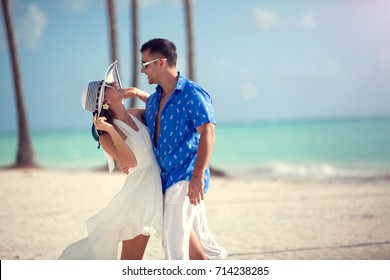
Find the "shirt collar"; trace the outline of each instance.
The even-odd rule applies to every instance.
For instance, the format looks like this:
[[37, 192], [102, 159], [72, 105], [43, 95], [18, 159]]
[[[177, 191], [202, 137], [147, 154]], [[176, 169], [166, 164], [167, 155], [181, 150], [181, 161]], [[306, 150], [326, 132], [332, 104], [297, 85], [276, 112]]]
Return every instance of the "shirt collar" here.
[[[177, 72], [178, 74], [178, 79], [174, 92], [179, 91], [183, 91], [185, 86], [186, 80], [187, 80], [186, 77], [179, 72]], [[156, 88], [156, 92], [160, 95], [162, 91], [162, 89], [160, 85], [157, 85]]]

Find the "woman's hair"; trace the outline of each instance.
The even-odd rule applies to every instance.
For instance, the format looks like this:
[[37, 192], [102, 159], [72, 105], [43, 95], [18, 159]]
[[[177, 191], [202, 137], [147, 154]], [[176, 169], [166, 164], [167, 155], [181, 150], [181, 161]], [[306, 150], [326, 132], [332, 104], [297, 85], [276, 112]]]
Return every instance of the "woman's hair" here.
[[[106, 109], [104, 109], [104, 104], [106, 103], [103, 103], [103, 108], [101, 110], [99, 117], [106, 117], [106, 122], [112, 124], [113, 124], [113, 114], [110, 108]], [[98, 130], [99, 135], [101, 135], [107, 132], [105, 131]]]
[[176, 47], [174, 43], [166, 39], [159, 38], [155, 38], [150, 40], [142, 45], [141, 49], [141, 53], [147, 50], [152, 54], [160, 54], [162, 57], [167, 59], [168, 63], [172, 66], [176, 66], [177, 58], [177, 56]]

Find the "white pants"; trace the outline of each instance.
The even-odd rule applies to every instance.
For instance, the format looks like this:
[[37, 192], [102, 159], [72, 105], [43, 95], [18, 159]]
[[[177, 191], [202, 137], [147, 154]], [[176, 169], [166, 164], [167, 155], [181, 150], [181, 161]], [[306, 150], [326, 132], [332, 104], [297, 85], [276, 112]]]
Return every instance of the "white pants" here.
[[187, 181], [180, 181], [167, 189], [164, 196], [164, 232], [163, 245], [166, 259], [172, 260], [189, 260], [189, 240], [191, 231], [193, 228], [197, 236], [207, 257], [210, 259], [226, 259], [227, 255], [226, 250], [218, 245], [208, 228], [204, 203], [202, 200], [200, 204], [195, 206], [190, 204], [189, 198], [187, 197], [189, 182]]

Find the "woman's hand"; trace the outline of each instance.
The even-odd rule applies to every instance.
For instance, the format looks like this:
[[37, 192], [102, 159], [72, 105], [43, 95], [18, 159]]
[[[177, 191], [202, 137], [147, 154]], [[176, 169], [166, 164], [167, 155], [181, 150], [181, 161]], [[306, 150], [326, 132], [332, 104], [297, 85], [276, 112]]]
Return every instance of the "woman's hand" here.
[[109, 132], [113, 127], [112, 125], [106, 122], [106, 117], [97, 117], [97, 114], [95, 114], [93, 118], [93, 122], [97, 130], [99, 130]]
[[116, 165], [119, 170], [126, 174], [129, 174], [129, 168], [125, 166], [120, 162], [116, 160], [115, 163], [116, 161]]

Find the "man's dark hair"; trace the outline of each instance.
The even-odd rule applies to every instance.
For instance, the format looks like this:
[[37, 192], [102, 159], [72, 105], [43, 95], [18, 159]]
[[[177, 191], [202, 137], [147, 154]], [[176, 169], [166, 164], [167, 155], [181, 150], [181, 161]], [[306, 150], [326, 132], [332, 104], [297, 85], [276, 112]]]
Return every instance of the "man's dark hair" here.
[[141, 53], [148, 50], [152, 54], [158, 54], [162, 56], [162, 58], [166, 58], [170, 66], [176, 66], [177, 58], [176, 47], [174, 43], [166, 39], [159, 38], [155, 38], [150, 40], [142, 45], [141, 49]]

